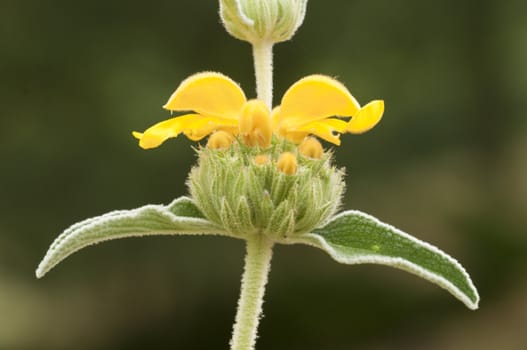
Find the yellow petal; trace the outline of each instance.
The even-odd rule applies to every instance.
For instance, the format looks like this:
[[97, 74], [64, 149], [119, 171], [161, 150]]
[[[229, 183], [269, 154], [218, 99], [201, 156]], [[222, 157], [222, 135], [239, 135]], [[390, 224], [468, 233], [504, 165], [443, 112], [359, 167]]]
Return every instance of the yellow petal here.
[[343, 133], [347, 131], [348, 123], [345, 121], [340, 119], [334, 118], [329, 118], [315, 122], [318, 123], [323, 124], [330, 128], [339, 133]]
[[308, 133], [316, 136], [322, 139], [334, 144], [338, 146], [341, 144], [340, 138], [340, 135], [335, 133], [334, 132], [333, 130], [325, 125], [315, 124], [313, 124], [317, 122], [314, 122], [304, 129], [308, 129]]
[[205, 118], [197, 114], [189, 114], [178, 117], [169, 119], [156, 124], [149, 128], [143, 133], [134, 132], [134, 137], [139, 138], [139, 146], [144, 149], [156, 148], [169, 138], [176, 137], [190, 124], [198, 119]]
[[289, 140], [294, 143], [298, 144], [302, 142], [305, 137], [309, 134], [306, 132], [300, 132], [294, 131], [290, 129], [282, 128], [281, 123], [281, 116], [280, 111], [281, 109], [279, 105], [272, 110], [271, 117], [271, 125], [273, 130], [276, 134]]
[[351, 133], [356, 134], [363, 133], [371, 129], [381, 120], [384, 110], [384, 101], [380, 100], [375, 100], [362, 107], [358, 114], [349, 121], [347, 130]]
[[219, 129], [216, 124], [212, 122], [203, 119], [200, 123], [192, 127], [187, 127], [182, 131], [186, 137], [192, 141], [199, 141], [206, 137], [217, 130]]
[[348, 124], [345, 121], [334, 118], [329, 118], [324, 120], [311, 122], [297, 129], [298, 131], [302, 131], [307, 132], [334, 144], [338, 146], [341, 143], [338, 132], [339, 133], [345, 132]]
[[305, 124], [310, 122], [327, 118], [333, 116], [349, 116], [356, 115], [360, 108], [360, 106], [344, 85], [332, 78], [321, 75], [311, 75], [298, 81], [289, 88], [282, 98], [278, 121], [282, 127], [288, 128]]
[[232, 80], [226, 76], [219, 73], [210, 72], [196, 73], [182, 82], [163, 107], [168, 110], [177, 111], [193, 111], [200, 114], [213, 117], [234, 119], [238, 117], [239, 112], [245, 103], [246, 99], [243, 90]]
[[212, 133], [216, 131], [224, 131], [229, 133], [233, 135], [237, 135], [238, 131], [238, 121], [230, 119], [223, 119], [211, 117], [201, 117], [201, 118], [190, 121], [184, 125], [183, 132], [190, 140], [194, 141], [198, 141], [202, 139]]

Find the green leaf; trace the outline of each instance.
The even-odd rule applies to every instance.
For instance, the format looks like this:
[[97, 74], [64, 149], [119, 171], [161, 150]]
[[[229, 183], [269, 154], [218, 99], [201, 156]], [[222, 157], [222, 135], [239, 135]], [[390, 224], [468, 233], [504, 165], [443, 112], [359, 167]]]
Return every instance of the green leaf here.
[[479, 295], [466, 271], [457, 261], [434, 246], [413, 237], [388, 224], [381, 222], [374, 217], [359, 211], [346, 211], [332, 218], [328, 224], [312, 233], [296, 238], [294, 243], [302, 243], [312, 245], [324, 250], [338, 262], [346, 264], [352, 264], [371, 263], [392, 266], [417, 275], [444, 288], [465, 304], [469, 309], [478, 309]]
[[189, 197], [180, 197], [167, 206], [161, 205], [148, 205], [135, 209], [113, 211], [103, 215], [87, 219], [71, 226], [54, 240], [36, 271], [37, 278], [41, 278], [56, 265], [71, 254], [87, 246], [112, 239], [153, 235], [190, 235], [209, 234], [228, 235], [224, 230], [205, 219]]

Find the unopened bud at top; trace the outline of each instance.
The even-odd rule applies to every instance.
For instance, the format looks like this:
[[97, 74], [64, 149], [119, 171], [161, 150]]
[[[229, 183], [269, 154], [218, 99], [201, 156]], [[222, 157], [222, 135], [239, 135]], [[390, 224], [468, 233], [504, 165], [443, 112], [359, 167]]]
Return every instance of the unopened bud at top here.
[[251, 100], [246, 103], [241, 112], [239, 123], [239, 131], [243, 141], [246, 145], [251, 147], [258, 146], [262, 148], [267, 148], [271, 144], [272, 132], [270, 112], [268, 108], [264, 102], [260, 100]]
[[233, 36], [241, 40], [247, 41], [253, 44], [263, 41], [275, 43], [289, 40], [294, 34], [298, 28], [302, 23], [305, 16], [307, 0], [220, 0], [220, 15], [223, 23], [227, 31]]

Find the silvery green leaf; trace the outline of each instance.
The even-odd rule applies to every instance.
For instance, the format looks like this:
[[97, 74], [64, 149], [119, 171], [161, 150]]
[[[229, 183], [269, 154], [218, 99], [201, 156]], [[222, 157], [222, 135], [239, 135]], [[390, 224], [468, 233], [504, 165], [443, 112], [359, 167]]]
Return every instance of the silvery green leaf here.
[[73, 253], [87, 246], [112, 239], [153, 235], [190, 235], [211, 234], [228, 235], [222, 229], [205, 219], [189, 197], [180, 197], [167, 206], [161, 205], [148, 205], [135, 209], [113, 211], [103, 215], [87, 219], [71, 226], [54, 240], [36, 271], [37, 278], [42, 277], [58, 263]]
[[346, 211], [335, 216], [323, 227], [316, 230], [312, 233], [294, 238], [290, 243], [303, 243], [321, 248], [337, 261], [346, 264], [354, 264], [369, 263], [386, 265], [401, 269], [419, 276], [445, 289], [471, 309], [477, 309], [479, 300], [478, 293], [465, 269], [454, 259], [434, 246], [419, 240], [386, 223], [381, 222], [374, 217], [359, 211]]

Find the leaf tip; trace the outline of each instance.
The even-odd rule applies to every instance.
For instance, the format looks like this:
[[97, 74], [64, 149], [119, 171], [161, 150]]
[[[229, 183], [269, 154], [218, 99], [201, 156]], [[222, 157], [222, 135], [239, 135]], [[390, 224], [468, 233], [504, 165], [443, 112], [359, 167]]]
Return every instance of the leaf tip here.
[[479, 295], [478, 295], [476, 290], [475, 289], [476, 296], [474, 300], [470, 300], [470, 302], [466, 303], [466, 305], [470, 310], [475, 311], [479, 309], [479, 305], [480, 299]]
[[41, 279], [46, 273], [46, 271], [40, 266], [36, 269], [35, 274], [35, 275], [37, 279]]
[[35, 271], [35, 275], [37, 279], [40, 279], [44, 277], [56, 264], [57, 263], [51, 263], [49, 257], [49, 250], [48, 252], [44, 258], [42, 259], [37, 268]]

